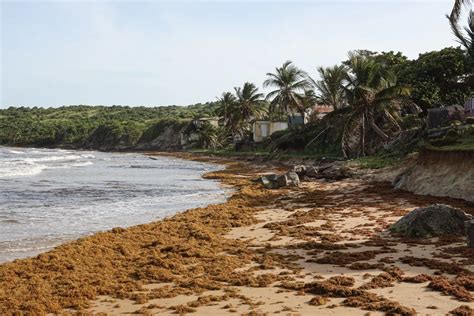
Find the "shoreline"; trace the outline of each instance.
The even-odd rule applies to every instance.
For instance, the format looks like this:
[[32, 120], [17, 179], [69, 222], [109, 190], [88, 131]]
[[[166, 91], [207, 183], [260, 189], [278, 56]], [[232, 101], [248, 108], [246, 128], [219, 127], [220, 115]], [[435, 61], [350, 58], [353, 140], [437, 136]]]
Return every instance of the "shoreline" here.
[[[202, 176], [207, 172], [222, 169], [226, 166], [209, 163], [192, 162], [183, 159], [168, 157], [154, 158], [142, 153], [103, 153], [95, 151], [84, 152], [73, 150], [44, 150], [29, 147], [18, 151], [10, 147], [1, 147], [1, 154], [6, 153], [7, 168], [0, 176], [7, 194], [2, 198], [5, 203], [1, 208], [5, 213], [0, 223], [4, 229], [0, 246], [0, 264], [37, 256], [65, 243], [69, 242], [117, 227], [128, 227], [159, 220], [191, 208], [221, 203], [227, 199], [230, 193], [217, 181], [202, 181]], [[123, 177], [110, 167], [117, 164], [129, 171], [124, 173], [131, 177], [136, 176], [139, 182], [155, 184], [156, 187], [134, 185], [127, 177]], [[43, 167], [36, 173], [15, 174], [16, 170], [27, 169], [30, 165]], [[30, 207], [27, 201], [40, 199], [42, 203], [36, 203], [37, 210]], [[99, 180], [91, 179], [97, 171], [108, 176]], [[100, 194], [103, 201], [97, 203], [95, 198], [88, 198], [91, 194], [95, 195]], [[19, 197], [30, 197], [22, 204], [15, 203]], [[162, 167], [169, 169], [171, 165], [178, 170], [170, 172], [162, 171]], [[117, 190], [113, 180], [117, 180], [124, 184]], [[8, 169], [11, 159], [19, 165]], [[23, 214], [34, 216], [36, 220], [29, 221]], [[73, 179], [80, 187], [70, 185], [69, 179]], [[148, 183], [147, 173], [154, 178]], [[23, 168], [23, 161], [28, 161], [28, 165]], [[54, 213], [54, 208], [61, 211], [63, 213]], [[10, 181], [21, 183], [14, 186]], [[82, 190], [83, 186], [87, 187], [87, 193]], [[133, 215], [127, 215], [128, 208]], [[83, 168], [83, 160], [88, 167]], [[146, 173], [139, 169], [142, 165]], [[147, 191], [154, 193], [142, 195]], [[41, 186], [40, 190], [36, 190], [36, 186]], [[171, 187], [176, 183], [179, 187]], [[61, 193], [60, 199], [55, 197]], [[163, 176], [168, 180], [162, 181]]]
[[[284, 169], [272, 162], [255, 165], [226, 158], [197, 156], [188, 153], [168, 153], [172, 157], [209, 162], [226, 163], [226, 169], [209, 173], [203, 176], [234, 187], [235, 191], [225, 203], [188, 210], [156, 222], [100, 233], [71, 242], [33, 258], [0, 265], [0, 313], [5, 314], [21, 310], [39, 314], [79, 310], [109, 314], [139, 312], [146, 315], [157, 312], [206, 314], [230, 312], [241, 313], [278, 313], [363, 314], [370, 310], [377, 312], [410, 312], [413, 307], [420, 311], [448, 312], [464, 303], [435, 291], [426, 291], [427, 282], [409, 283], [404, 278], [423, 274], [436, 276], [433, 272], [441, 266], [442, 273], [452, 278], [453, 274], [446, 274], [442, 258], [412, 266], [416, 260], [398, 260], [409, 256], [433, 258], [430, 251], [436, 251], [447, 245], [461, 246], [460, 238], [449, 241], [431, 240], [420, 244], [415, 241], [399, 241], [383, 234], [387, 225], [414, 207], [442, 201], [467, 208], [472, 213], [474, 209], [459, 200], [418, 196], [405, 192], [397, 192], [383, 185], [374, 186], [360, 179], [350, 179], [327, 183], [322, 181], [304, 183], [301, 188], [266, 190], [252, 181], [258, 173]], [[472, 254], [457, 251], [455, 260], [468, 262], [451, 264], [458, 268], [447, 272], [463, 272], [472, 278]], [[430, 299], [439, 306], [434, 310], [426, 306], [422, 309], [411, 299], [421, 294], [425, 304]], [[367, 283], [373, 284], [367, 289], [359, 289]], [[403, 293], [409, 284], [410, 296]], [[394, 296], [383, 289], [396, 290]], [[385, 272], [385, 283], [379, 280]], [[395, 268], [405, 270], [403, 276]]]

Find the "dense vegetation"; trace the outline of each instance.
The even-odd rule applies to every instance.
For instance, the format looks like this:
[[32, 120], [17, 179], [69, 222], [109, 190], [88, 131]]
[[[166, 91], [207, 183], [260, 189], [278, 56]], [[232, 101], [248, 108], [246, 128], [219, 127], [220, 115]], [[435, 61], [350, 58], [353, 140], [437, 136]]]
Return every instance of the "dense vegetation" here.
[[[11, 108], [0, 110], [0, 144], [39, 146], [57, 146], [110, 149], [133, 148], [138, 144], [152, 141], [168, 128], [185, 129], [193, 117], [220, 116], [224, 123], [223, 129], [205, 125], [201, 131], [186, 129], [192, 132], [201, 132], [195, 146], [214, 149], [228, 147], [236, 136], [240, 139], [249, 138], [251, 123], [256, 118], [283, 119], [291, 113], [302, 113], [317, 102], [330, 105], [336, 110], [324, 120], [314, 120], [304, 127], [297, 127], [276, 134], [265, 144], [269, 150], [298, 151], [315, 154], [338, 156], [345, 152], [349, 155], [372, 154], [387, 140], [393, 141], [399, 130], [408, 131], [423, 124], [423, 119], [428, 108], [460, 104], [473, 93], [473, 86], [463, 79], [472, 75], [472, 68], [462, 48], [446, 48], [441, 50], [420, 54], [419, 58], [411, 60], [399, 53], [385, 52], [356, 51], [350, 54], [350, 58], [339, 65], [318, 69], [320, 80], [314, 80], [305, 72], [288, 62], [267, 75], [265, 86], [275, 88], [266, 96], [259, 92], [255, 84], [245, 83], [242, 88], [235, 88], [234, 93], [226, 92], [215, 102], [185, 106], [139, 107], [117, 106], [65, 106], [57, 108]], [[372, 100], [370, 104], [361, 100]], [[420, 111], [412, 110], [419, 107]]]
[[[400, 156], [416, 148], [422, 136], [428, 109], [453, 105], [463, 105], [466, 99], [473, 95], [473, 85], [469, 80], [473, 72], [469, 54], [464, 49], [452, 47], [422, 54], [416, 59], [410, 60], [400, 52], [383, 52], [379, 53], [365, 50], [350, 52], [348, 60], [331, 67], [318, 67], [320, 80], [315, 80], [288, 60], [273, 73], [268, 73], [264, 86], [273, 88], [264, 99], [269, 103], [269, 111], [266, 116], [261, 114], [253, 118], [265, 117], [272, 119], [286, 115], [291, 123], [292, 115], [299, 112], [301, 116], [316, 104], [330, 105], [334, 111], [321, 120], [314, 117], [305, 126], [294, 126], [286, 131], [276, 133], [262, 146], [271, 151], [290, 151], [315, 155], [344, 156], [349, 157], [370, 155], [389, 149]], [[242, 102], [238, 97], [230, 92], [224, 92], [219, 102], [220, 109], [225, 109], [224, 121], [229, 122], [228, 129], [219, 132], [244, 135], [249, 135], [248, 123], [252, 118], [242, 118]], [[217, 128], [201, 130], [203, 137], [219, 139]], [[212, 144], [212, 148], [220, 147], [225, 148], [227, 144]], [[263, 97], [254, 99], [255, 109]], [[263, 149], [260, 145], [253, 149]]]
[[[311, 154], [352, 157], [370, 155], [389, 149], [403, 154], [415, 148], [424, 130], [427, 111], [432, 108], [463, 104], [474, 92], [474, 13], [470, 10], [467, 24], [464, 28], [459, 24], [461, 4], [470, 1], [457, 0], [448, 22], [461, 46], [420, 54], [418, 58], [410, 60], [400, 52], [376, 52], [361, 50], [350, 52], [347, 60], [330, 67], [317, 67], [318, 80], [313, 79], [309, 74], [289, 61], [267, 74], [262, 86], [271, 90], [265, 96], [254, 83], [247, 82], [241, 87], [235, 87], [232, 92], [224, 92], [218, 101], [184, 107], [173, 106], [152, 108], [120, 106], [74, 106], [55, 108], [10, 108], [0, 111], [0, 144], [40, 146], [65, 146], [79, 148], [120, 149], [130, 148], [169, 149], [162, 141], [172, 137], [177, 144], [181, 133], [188, 136], [189, 146], [211, 149], [239, 149], [250, 144], [250, 148], [274, 151], [296, 151]], [[309, 125], [293, 126], [287, 130], [276, 133], [263, 144], [251, 144], [251, 127], [254, 120], [263, 119], [292, 121], [298, 114], [301, 118], [310, 113], [315, 104], [322, 104], [333, 107], [333, 112], [322, 119], [311, 115]], [[190, 123], [193, 118], [219, 116], [220, 127], [207, 123], [194, 126]]]
[[123, 148], [132, 147], [141, 142], [149, 141], [157, 137], [167, 126], [183, 124], [195, 117], [212, 115], [218, 105], [214, 103], [190, 105], [186, 107], [174, 106], [149, 108], [145, 107], [111, 106], [113, 107], [80, 105], [76, 106], [66, 106], [58, 108], [29, 108], [23, 107], [0, 110], [0, 144], [17, 145], [48, 146], [63, 146], [89, 148]]

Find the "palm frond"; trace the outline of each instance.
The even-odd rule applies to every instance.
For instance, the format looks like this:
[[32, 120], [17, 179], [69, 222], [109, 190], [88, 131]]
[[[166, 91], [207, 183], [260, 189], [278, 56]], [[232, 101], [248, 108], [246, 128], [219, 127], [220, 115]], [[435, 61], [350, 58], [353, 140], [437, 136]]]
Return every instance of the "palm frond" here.
[[458, 21], [462, 11], [462, 7], [464, 6], [468, 6], [471, 4], [471, 0], [455, 0], [454, 3], [453, 7], [449, 16], [447, 17], [451, 20], [454, 21]]

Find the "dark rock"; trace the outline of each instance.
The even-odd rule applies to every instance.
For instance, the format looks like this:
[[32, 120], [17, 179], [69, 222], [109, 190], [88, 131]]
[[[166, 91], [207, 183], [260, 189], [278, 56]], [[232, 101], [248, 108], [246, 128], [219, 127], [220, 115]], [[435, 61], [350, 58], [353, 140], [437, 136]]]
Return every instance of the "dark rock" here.
[[312, 166], [306, 168], [306, 176], [310, 178], [314, 178], [318, 176], [319, 172], [319, 171], [316, 167]]
[[288, 180], [287, 185], [292, 186], [298, 186], [300, 185], [300, 181], [299, 176], [296, 172], [290, 171], [291, 172], [287, 172], [285, 175]]
[[284, 187], [293, 186], [299, 186], [300, 182], [298, 174], [296, 172], [290, 171], [285, 174], [281, 175], [278, 175], [274, 174], [262, 176], [260, 179], [265, 188], [270, 189], [276, 189]]
[[418, 208], [407, 214], [389, 228], [392, 232], [400, 234], [407, 237], [431, 237], [454, 234], [455, 235], [465, 235], [465, 222], [471, 219], [471, 216], [459, 209], [453, 208], [449, 206], [441, 204], [436, 204], [423, 208]]
[[318, 179], [339, 180], [351, 177], [352, 173], [349, 168], [340, 163], [334, 162], [330, 162], [332, 163], [327, 163], [320, 166], [313, 166], [295, 165], [292, 170], [297, 173], [300, 179], [304, 179], [308, 180], [313, 179]]
[[326, 166], [318, 168], [318, 174], [317, 178], [324, 178], [334, 180], [340, 180], [351, 177], [352, 174], [348, 168], [342, 165], [336, 164], [331, 164]]
[[264, 187], [268, 189], [273, 189], [278, 188], [278, 183], [277, 181], [279, 176], [275, 174], [270, 174], [272, 175], [266, 175], [261, 177], [260, 179]]
[[293, 171], [297, 173], [296, 174], [300, 177], [301, 177], [305, 176], [307, 171], [307, 167], [304, 165], [296, 165], [293, 167]]

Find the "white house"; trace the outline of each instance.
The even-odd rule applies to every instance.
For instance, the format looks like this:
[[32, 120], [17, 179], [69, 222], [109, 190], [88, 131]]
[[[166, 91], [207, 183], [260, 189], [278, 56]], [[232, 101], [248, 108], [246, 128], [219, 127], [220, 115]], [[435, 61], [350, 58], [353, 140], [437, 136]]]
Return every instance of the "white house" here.
[[288, 122], [282, 121], [275, 121], [277, 122], [269, 121], [255, 121], [253, 124], [253, 138], [254, 142], [261, 142], [266, 138], [272, 135], [274, 132], [284, 130], [288, 128]]

